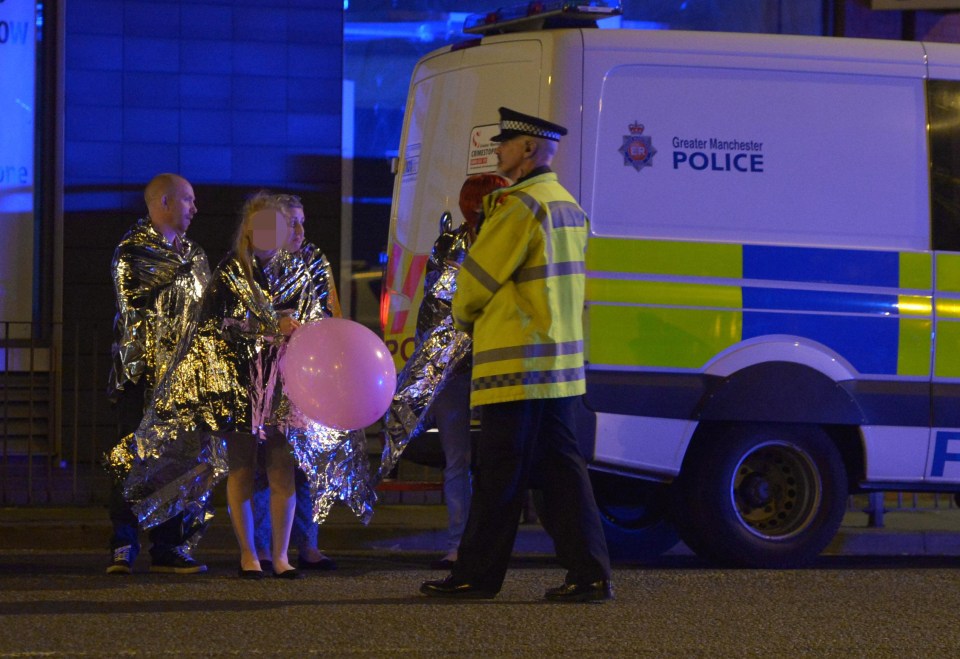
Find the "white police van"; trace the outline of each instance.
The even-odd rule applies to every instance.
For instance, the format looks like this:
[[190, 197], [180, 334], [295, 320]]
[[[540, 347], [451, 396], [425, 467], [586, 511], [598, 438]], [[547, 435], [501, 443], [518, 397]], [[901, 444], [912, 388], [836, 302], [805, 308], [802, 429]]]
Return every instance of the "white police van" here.
[[598, 29], [575, 24], [586, 15], [561, 2], [537, 30], [509, 31], [509, 11], [481, 16], [473, 24], [484, 37], [431, 52], [418, 63], [412, 77], [396, 172], [383, 303], [385, 338], [401, 363], [409, 355], [426, 262], [442, 214], [456, 211], [458, 191], [466, 175], [494, 170], [498, 107], [504, 105], [568, 127], [553, 168], [591, 217], [585, 321], [588, 386], [584, 443], [612, 550], [622, 556], [660, 551], [680, 535], [698, 554], [723, 563], [751, 566], [795, 566], [817, 557], [838, 530], [849, 493], [888, 490], [957, 492], [960, 480], [960, 45], [808, 37]]

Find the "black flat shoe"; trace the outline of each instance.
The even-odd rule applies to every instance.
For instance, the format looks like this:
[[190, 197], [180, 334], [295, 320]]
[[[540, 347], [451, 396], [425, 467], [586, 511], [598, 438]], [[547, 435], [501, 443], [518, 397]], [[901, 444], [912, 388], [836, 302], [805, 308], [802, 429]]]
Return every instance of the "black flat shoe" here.
[[281, 572], [274, 572], [274, 578], [292, 580], [302, 579], [306, 577], [303, 573], [294, 568]]
[[594, 602], [610, 600], [614, 597], [611, 583], [606, 580], [585, 584], [565, 584], [559, 587], [550, 589], [545, 592], [545, 598], [550, 601], [561, 602]]
[[497, 591], [490, 589], [485, 589], [467, 582], [455, 580], [452, 575], [440, 580], [432, 580], [423, 582], [419, 589], [422, 594], [432, 597], [460, 599], [492, 599], [497, 595]]
[[328, 557], [325, 556], [317, 561], [309, 561], [298, 557], [297, 569], [302, 570], [332, 571], [337, 569], [338, 567], [335, 561]]
[[264, 573], [260, 570], [246, 570], [242, 568], [242, 567], [238, 569], [238, 575], [241, 579], [254, 580], [259, 580], [264, 578]]

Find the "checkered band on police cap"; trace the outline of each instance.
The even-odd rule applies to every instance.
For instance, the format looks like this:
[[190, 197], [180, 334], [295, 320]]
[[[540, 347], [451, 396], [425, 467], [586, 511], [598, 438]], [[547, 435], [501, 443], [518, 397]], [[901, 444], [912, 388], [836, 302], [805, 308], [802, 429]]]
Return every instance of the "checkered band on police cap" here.
[[491, 139], [496, 142], [501, 142], [520, 135], [525, 135], [557, 141], [563, 136], [567, 134], [567, 129], [559, 125], [534, 116], [524, 114], [507, 108], [499, 107], [501, 133]]
[[502, 131], [510, 131], [553, 140], [558, 141], [562, 135], [558, 132], [549, 130], [527, 122], [521, 121], [510, 120], [506, 121], [502, 121], [500, 125]]

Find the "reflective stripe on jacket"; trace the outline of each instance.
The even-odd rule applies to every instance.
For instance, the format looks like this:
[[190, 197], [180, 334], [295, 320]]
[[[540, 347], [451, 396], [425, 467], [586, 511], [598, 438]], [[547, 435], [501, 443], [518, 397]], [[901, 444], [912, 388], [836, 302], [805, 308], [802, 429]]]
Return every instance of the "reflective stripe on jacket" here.
[[457, 277], [457, 289], [453, 302], [453, 317], [458, 328], [472, 332], [474, 343], [471, 405], [578, 395], [585, 393], [582, 317], [585, 273], [584, 257], [588, 230], [586, 215], [569, 193], [559, 184], [555, 173], [549, 171], [490, 194], [484, 200], [485, 222]]

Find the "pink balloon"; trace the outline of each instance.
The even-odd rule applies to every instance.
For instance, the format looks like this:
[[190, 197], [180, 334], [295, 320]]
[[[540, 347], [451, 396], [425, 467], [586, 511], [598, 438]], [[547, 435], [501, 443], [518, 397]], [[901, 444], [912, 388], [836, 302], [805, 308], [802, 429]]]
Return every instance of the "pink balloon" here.
[[381, 419], [391, 403], [396, 388], [396, 370], [393, 359], [387, 347], [374, 332], [357, 322], [340, 318], [328, 318], [301, 326], [291, 336], [280, 366], [286, 395], [306, 416], [323, 425], [342, 430], [361, 429]]

